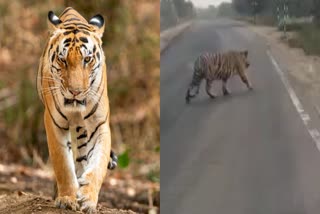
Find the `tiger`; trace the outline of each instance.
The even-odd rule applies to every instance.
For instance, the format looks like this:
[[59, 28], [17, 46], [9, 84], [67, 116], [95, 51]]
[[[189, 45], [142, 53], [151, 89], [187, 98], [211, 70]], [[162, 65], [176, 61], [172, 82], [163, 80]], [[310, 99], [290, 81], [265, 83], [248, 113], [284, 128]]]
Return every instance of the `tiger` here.
[[95, 15], [88, 21], [73, 8], [69, 7], [63, 11], [59, 17], [51, 11], [48, 12], [48, 23], [49, 35], [44, 49], [40, 59], [37, 77], [37, 92], [44, 106], [44, 122], [50, 159], [52, 164], [57, 186], [57, 195], [55, 199], [55, 205], [60, 208], [82, 211], [88, 213], [95, 213], [101, 186], [108, 169], [114, 169], [117, 164], [117, 157], [111, 149], [110, 116], [109, 101], [107, 89], [107, 71], [104, 53], [102, 47], [102, 37], [104, 32], [105, 24], [103, 16], [99, 14]]
[[[242, 81], [247, 87], [250, 91], [253, 89], [249, 81], [245, 72], [250, 64], [248, 60], [248, 50], [244, 51], [229, 51], [222, 53], [211, 53], [207, 52], [202, 54], [195, 60], [194, 64], [194, 68], [193, 77], [191, 82], [188, 88], [185, 99], [187, 104], [190, 102], [190, 99], [195, 97], [199, 93], [199, 89], [202, 81], [204, 78], [206, 81], [206, 92], [213, 100], [216, 96], [210, 92], [213, 80], [222, 80], [222, 90], [224, 95], [228, 95], [230, 93], [226, 86], [228, 79], [234, 75], [239, 75]], [[191, 91], [196, 87], [195, 93], [191, 95]]]

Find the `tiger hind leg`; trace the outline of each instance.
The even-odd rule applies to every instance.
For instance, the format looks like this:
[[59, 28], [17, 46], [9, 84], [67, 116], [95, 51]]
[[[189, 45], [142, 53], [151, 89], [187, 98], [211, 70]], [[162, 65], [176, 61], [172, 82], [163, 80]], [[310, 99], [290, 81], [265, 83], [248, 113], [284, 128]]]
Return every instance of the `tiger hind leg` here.
[[215, 97], [215, 95], [210, 92], [212, 83], [212, 80], [207, 80], [206, 83], [206, 90], [207, 94], [211, 97], [210, 98], [214, 99]]
[[[194, 98], [198, 93], [199, 95], [199, 91], [200, 85], [196, 85], [196, 86], [192, 84], [191, 84], [187, 91], [186, 97], [185, 97], [187, 105], [189, 103], [191, 98]], [[196, 90], [194, 94], [191, 94], [191, 92], [194, 87], [196, 87]]]
[[226, 96], [230, 94], [230, 93], [227, 88], [226, 83], [227, 85], [227, 80], [223, 80], [222, 87], [223, 95]]

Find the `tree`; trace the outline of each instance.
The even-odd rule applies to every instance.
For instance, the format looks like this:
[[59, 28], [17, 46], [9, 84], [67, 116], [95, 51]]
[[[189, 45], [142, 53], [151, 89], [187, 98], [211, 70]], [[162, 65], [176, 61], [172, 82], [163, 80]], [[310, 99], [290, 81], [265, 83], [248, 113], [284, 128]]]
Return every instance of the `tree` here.
[[178, 19], [178, 15], [175, 6], [171, 0], [161, 0], [160, 5], [160, 15], [161, 19], [160, 20], [161, 24], [161, 28], [166, 28], [177, 23]]
[[232, 0], [232, 4], [235, 9], [235, 10], [241, 14], [249, 14], [250, 12], [250, 8], [248, 0]]
[[313, 16], [314, 14], [315, 23], [320, 26], [320, 0], [314, 0], [314, 7], [313, 7], [314, 9], [312, 10]]
[[269, 2], [268, 0], [232, 0], [232, 3], [236, 11], [240, 13], [241, 14], [253, 14], [260, 13], [265, 10], [266, 10], [267, 7]]
[[224, 2], [220, 4], [218, 8], [218, 14], [216, 15], [221, 16], [234, 16], [236, 13], [231, 3]]
[[173, 0], [173, 2], [177, 11], [178, 16], [181, 18], [192, 17], [195, 13], [194, 7], [192, 2], [191, 1], [187, 2], [184, 0]]

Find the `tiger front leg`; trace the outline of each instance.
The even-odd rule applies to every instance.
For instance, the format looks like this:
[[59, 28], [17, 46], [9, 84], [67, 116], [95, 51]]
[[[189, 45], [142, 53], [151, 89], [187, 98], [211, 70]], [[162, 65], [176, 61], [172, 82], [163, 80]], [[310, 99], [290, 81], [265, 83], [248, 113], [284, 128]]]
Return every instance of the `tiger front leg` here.
[[110, 162], [111, 142], [110, 129], [107, 122], [101, 126], [94, 132], [90, 134], [94, 136], [89, 141], [86, 147], [86, 151], [84, 155], [87, 158], [84, 162], [84, 171], [78, 180], [80, 187], [77, 194], [79, 204], [81, 210], [87, 213], [94, 213], [97, 205], [99, 192], [107, 171], [109, 160]]
[[222, 87], [223, 95], [226, 96], [230, 94], [230, 93], [227, 88], [226, 83], [227, 85], [227, 80], [223, 80]]
[[244, 84], [246, 84], [246, 85], [249, 90], [253, 90], [253, 88], [247, 77], [245, 73], [241, 73], [239, 74], [241, 79]]
[[76, 210], [79, 208], [76, 196], [78, 188], [79, 187], [75, 173], [73, 160], [72, 155], [72, 151], [69, 146], [71, 139], [69, 131], [65, 130], [58, 126], [57, 122], [53, 120], [50, 114], [46, 108], [44, 117], [44, 121], [47, 137], [50, 158], [53, 166], [54, 171], [57, 184], [57, 196], [55, 199], [55, 205], [60, 208], [67, 209]]
[[212, 80], [206, 80], [206, 90], [207, 94], [211, 97], [210, 98], [214, 99], [215, 97], [216, 96], [212, 94], [210, 90], [211, 90]]

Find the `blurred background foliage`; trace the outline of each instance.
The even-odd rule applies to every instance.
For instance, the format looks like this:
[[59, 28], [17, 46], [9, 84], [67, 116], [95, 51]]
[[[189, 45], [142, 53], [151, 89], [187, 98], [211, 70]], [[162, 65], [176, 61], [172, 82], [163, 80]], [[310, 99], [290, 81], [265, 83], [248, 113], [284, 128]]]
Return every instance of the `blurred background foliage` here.
[[196, 9], [191, 1], [183, 0], [161, 0], [160, 3], [161, 6], [160, 11], [160, 24], [161, 30], [164, 30], [177, 24], [195, 17], [196, 13]]
[[47, 29], [47, 14], [50, 9], [59, 15], [67, 6], [71, 6], [87, 19], [99, 13], [105, 17], [106, 27], [103, 39], [104, 48], [108, 70], [108, 84], [111, 112], [112, 147], [124, 160], [123, 170], [115, 170], [132, 176], [158, 181], [160, 168], [159, 91], [160, 60], [159, 45], [160, 17], [159, 13], [160, 5], [158, 0], [94, 0], [90, 1], [80, 0], [76, 1], [66, 0], [46, 0], [42, 1], [30, 0], [18, 0], [12, 1], [0, 0], [0, 124], [0, 162], [9, 163], [21, 163], [38, 167], [46, 166], [49, 161], [43, 119], [43, 107], [37, 95], [35, 83], [39, 60], [48, 34]]

